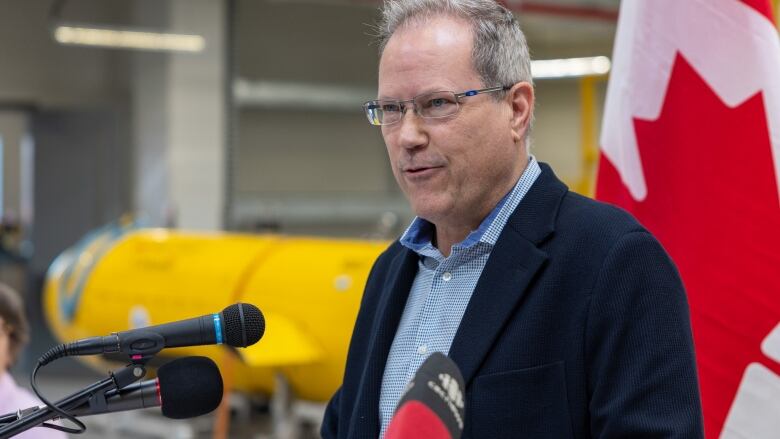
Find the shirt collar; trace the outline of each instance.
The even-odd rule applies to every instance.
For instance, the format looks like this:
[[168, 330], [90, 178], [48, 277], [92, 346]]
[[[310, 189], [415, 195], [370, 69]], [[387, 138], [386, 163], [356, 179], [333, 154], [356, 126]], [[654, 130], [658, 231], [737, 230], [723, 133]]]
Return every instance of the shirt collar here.
[[[533, 156], [529, 156], [529, 161], [523, 173], [511, 191], [506, 194], [483, 220], [476, 230], [472, 231], [463, 241], [454, 245], [453, 249], [458, 248], [465, 249], [473, 246], [479, 242], [494, 245], [509, 216], [515, 209], [524, 195], [541, 172], [539, 165]], [[432, 243], [435, 227], [431, 222], [419, 217], [415, 217], [399, 240], [401, 244], [419, 254], [425, 255], [435, 248]]]

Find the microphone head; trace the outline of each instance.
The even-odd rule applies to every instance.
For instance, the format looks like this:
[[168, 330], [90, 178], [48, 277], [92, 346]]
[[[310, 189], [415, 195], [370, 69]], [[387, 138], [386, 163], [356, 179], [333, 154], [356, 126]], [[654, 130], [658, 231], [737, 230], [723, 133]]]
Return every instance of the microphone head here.
[[265, 330], [265, 320], [260, 310], [255, 305], [244, 303], [238, 303], [226, 307], [222, 312], [224, 323], [225, 344], [235, 347], [246, 347], [254, 344], [262, 338]]
[[415, 405], [420, 403], [429, 409], [444, 423], [452, 438], [460, 438], [464, 427], [463, 423], [465, 408], [464, 402], [465, 392], [465, 383], [461, 373], [456, 364], [447, 356], [439, 352], [434, 352], [422, 364], [413, 378], [408, 385], [397, 406], [395, 416], [398, 416], [407, 404]]
[[441, 419], [438, 414], [433, 411], [425, 404], [416, 400], [412, 400], [404, 403], [396, 412], [385, 434], [385, 439], [454, 439], [460, 436], [453, 436], [447, 425]]
[[223, 395], [223, 384], [221, 375], [217, 366], [212, 359], [205, 357], [193, 356], [174, 360], [161, 366], [157, 371], [162, 414], [168, 418], [177, 419], [186, 419], [209, 413], [218, 407]]

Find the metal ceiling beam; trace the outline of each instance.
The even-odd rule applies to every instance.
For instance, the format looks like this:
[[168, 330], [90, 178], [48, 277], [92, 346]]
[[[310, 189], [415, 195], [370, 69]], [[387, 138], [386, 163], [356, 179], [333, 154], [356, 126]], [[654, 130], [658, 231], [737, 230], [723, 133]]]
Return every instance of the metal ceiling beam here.
[[565, 18], [576, 18], [598, 20], [613, 22], [618, 20], [618, 9], [609, 9], [597, 7], [559, 4], [549, 2], [527, 1], [499, 1], [509, 9], [515, 12], [522, 13], [543, 14], [557, 16]]

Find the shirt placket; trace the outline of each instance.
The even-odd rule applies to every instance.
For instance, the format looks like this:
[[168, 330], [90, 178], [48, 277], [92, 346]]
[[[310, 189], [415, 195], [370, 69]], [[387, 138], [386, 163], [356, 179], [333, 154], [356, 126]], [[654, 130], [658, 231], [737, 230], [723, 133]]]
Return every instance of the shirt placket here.
[[438, 318], [447, 313], [446, 300], [449, 289], [449, 285], [452, 280], [459, 255], [454, 252], [451, 256], [439, 262], [432, 270], [432, 276], [429, 290], [420, 314], [421, 315], [414, 339], [414, 361], [410, 362], [406, 375], [406, 382], [410, 381], [422, 363], [437, 347], [435, 338], [441, 329]]

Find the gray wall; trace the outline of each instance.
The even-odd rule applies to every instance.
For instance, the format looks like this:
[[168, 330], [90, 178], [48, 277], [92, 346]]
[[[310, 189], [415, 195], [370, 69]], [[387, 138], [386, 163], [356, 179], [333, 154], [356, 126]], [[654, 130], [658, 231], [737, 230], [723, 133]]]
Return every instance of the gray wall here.
[[[408, 209], [397, 200], [401, 197], [388, 166], [385, 149], [378, 131], [366, 122], [359, 104], [373, 97], [369, 94], [355, 101], [354, 111], [319, 111], [307, 109], [240, 108], [237, 119], [238, 135], [233, 163], [234, 219], [241, 227], [252, 226], [252, 217], [260, 216], [260, 224], [278, 224], [282, 231], [301, 231], [362, 236], [369, 233], [377, 226], [383, 210], [398, 211], [408, 219]], [[369, 6], [243, 1], [238, 2], [236, 28], [238, 76], [254, 81], [280, 81], [374, 89], [376, 81], [377, 48], [371, 42], [369, 24], [375, 21], [375, 7]], [[313, 203], [339, 205], [338, 211], [325, 212], [302, 208]]]
[[[367, 124], [356, 100], [355, 111], [322, 111], [243, 107], [238, 110], [238, 135], [232, 162], [233, 199], [232, 218], [239, 227], [251, 227], [253, 219], [263, 225], [278, 225], [283, 231], [314, 230], [321, 233], [364, 235], [372, 232], [384, 211], [394, 211], [400, 220], [394, 232], [400, 231], [411, 216], [392, 177], [379, 131]], [[376, 89], [377, 49], [370, 36], [376, 17], [376, 4], [358, 5], [305, 2], [266, 2], [239, 0], [236, 26], [238, 76], [251, 81], [282, 81]], [[537, 115], [532, 152], [541, 160], [552, 162], [559, 176], [573, 183], [581, 178], [579, 82], [575, 80], [537, 82]], [[520, 17], [534, 57], [542, 59], [576, 56], [610, 55], [614, 23], [534, 16]], [[303, 205], [313, 206], [317, 199], [340, 206], [341, 214], [323, 209], [304, 209]]]
[[105, 111], [49, 110], [35, 113], [32, 118], [32, 135], [35, 140], [35, 157], [34, 162], [35, 184], [34, 219], [32, 235], [34, 251], [30, 266], [34, 274], [43, 274], [54, 257], [92, 230], [117, 219], [126, 211], [128, 162], [119, 131], [120, 115]]
[[[20, 1], [16, 0], [0, 0], [0, 102], [21, 101], [43, 106], [90, 106], [110, 104], [127, 99], [129, 84], [127, 53], [106, 50], [60, 46], [51, 37], [50, 5], [54, 2], [41, 0]], [[67, 2], [64, 11], [64, 18], [79, 21], [103, 23], [118, 22], [126, 13], [128, 2], [116, 0], [82, 0]]]
[[[17, 202], [32, 204], [32, 222], [34, 249], [32, 269], [41, 274], [54, 255], [80, 238], [85, 232], [130, 210], [130, 181], [132, 133], [130, 129], [130, 55], [126, 52], [90, 48], [68, 47], [57, 44], [52, 37], [51, 1], [38, 0], [24, 1], [0, 0], [0, 108], [13, 108], [16, 116], [26, 120], [25, 129], [31, 130], [34, 155], [32, 199]], [[62, 20], [108, 24], [126, 22], [129, 2], [117, 0], [81, 0], [67, 2], [62, 12]], [[20, 176], [14, 176], [3, 186], [10, 198], [21, 196]], [[17, 155], [7, 157], [16, 163]]]

